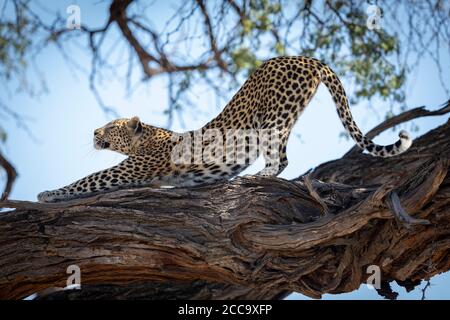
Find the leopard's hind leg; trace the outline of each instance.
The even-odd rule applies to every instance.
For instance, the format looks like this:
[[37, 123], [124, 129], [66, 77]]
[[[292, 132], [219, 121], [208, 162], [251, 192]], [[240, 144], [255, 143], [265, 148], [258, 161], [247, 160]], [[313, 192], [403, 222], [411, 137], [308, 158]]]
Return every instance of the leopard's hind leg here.
[[264, 176], [277, 176], [287, 167], [288, 163], [287, 155], [286, 151], [290, 130], [283, 130], [282, 132], [278, 132], [278, 134], [274, 134], [275, 140], [262, 141], [260, 145], [262, 147], [260, 150], [265, 161], [265, 166], [262, 170], [257, 173], [257, 175]]

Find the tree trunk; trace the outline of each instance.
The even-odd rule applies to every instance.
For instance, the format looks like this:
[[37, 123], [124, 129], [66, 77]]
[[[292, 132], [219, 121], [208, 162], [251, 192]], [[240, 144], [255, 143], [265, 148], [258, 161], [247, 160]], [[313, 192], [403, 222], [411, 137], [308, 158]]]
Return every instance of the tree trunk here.
[[[87, 198], [52, 204], [44, 204], [22, 201], [5, 201], [1, 206], [16, 209], [0, 215], [0, 299], [19, 299], [36, 292], [41, 292], [40, 298], [57, 299], [119, 298], [172, 299], [180, 298], [195, 299], [277, 299], [295, 291], [317, 299], [324, 293], [341, 293], [355, 291], [370, 275], [367, 271], [370, 265], [379, 266], [381, 273], [381, 287], [377, 292], [390, 299], [397, 295], [390, 290], [389, 282], [395, 281], [410, 290], [422, 280], [450, 269], [450, 178], [447, 174], [450, 163], [450, 120], [447, 123], [417, 139], [407, 153], [393, 158], [377, 158], [353, 151], [341, 159], [323, 164], [310, 173], [292, 181], [277, 178], [239, 177], [232, 181], [194, 188], [157, 189], [145, 188], [118, 191]], [[43, 290], [51, 287], [65, 287], [68, 275], [65, 271], [69, 265], [78, 265], [81, 271], [81, 290]]]

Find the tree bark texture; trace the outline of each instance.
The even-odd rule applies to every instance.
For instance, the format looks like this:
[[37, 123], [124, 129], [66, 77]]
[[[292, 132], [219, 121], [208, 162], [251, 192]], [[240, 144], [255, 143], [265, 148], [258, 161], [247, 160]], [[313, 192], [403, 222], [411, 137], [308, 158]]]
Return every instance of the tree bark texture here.
[[[36, 292], [44, 292], [40, 298], [87, 299], [91, 298], [144, 299], [244, 299], [279, 299], [292, 292], [299, 292], [318, 299], [325, 293], [337, 294], [356, 290], [368, 278], [367, 267], [374, 264], [380, 267], [382, 284], [378, 292], [389, 299], [397, 295], [390, 290], [389, 282], [395, 281], [410, 290], [424, 280], [450, 269], [450, 178], [448, 174], [450, 160], [450, 121], [443, 125], [416, 139], [410, 150], [401, 156], [389, 158], [377, 158], [361, 153], [352, 152], [340, 159], [323, 164], [309, 173], [291, 181], [278, 178], [238, 177], [232, 181], [192, 188], [157, 189], [145, 188], [122, 190], [87, 198], [52, 204], [7, 200], [0, 206], [15, 209], [0, 214], [0, 299], [19, 299]], [[45, 291], [49, 287], [65, 287], [67, 266], [76, 264], [81, 269], [81, 290]]]

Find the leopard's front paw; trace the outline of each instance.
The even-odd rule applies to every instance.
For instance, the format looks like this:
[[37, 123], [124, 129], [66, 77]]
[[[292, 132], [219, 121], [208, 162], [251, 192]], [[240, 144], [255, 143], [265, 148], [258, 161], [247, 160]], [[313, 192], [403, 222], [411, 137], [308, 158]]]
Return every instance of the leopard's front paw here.
[[38, 201], [44, 203], [54, 202], [58, 199], [56, 193], [53, 191], [46, 191], [39, 193], [37, 196]]

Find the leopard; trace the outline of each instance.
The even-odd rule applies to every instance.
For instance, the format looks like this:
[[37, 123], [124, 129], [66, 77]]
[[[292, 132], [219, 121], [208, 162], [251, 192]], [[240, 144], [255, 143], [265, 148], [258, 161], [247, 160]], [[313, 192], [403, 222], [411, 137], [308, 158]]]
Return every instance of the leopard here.
[[[240, 151], [230, 162], [217, 151], [218, 156], [205, 161], [193, 161], [193, 149], [199, 149], [201, 154], [211, 145], [211, 141], [231, 130], [239, 132], [245, 131], [272, 130], [277, 142], [270, 152], [258, 149], [256, 156], [262, 155], [265, 161], [265, 167], [256, 175], [265, 176], [278, 176], [288, 165], [286, 150], [291, 130], [298, 118], [315, 94], [320, 83], [324, 84], [330, 93], [336, 107], [337, 113], [346, 131], [359, 147], [372, 156], [381, 157], [391, 157], [401, 154], [410, 148], [412, 141], [407, 131], [401, 129], [398, 141], [389, 145], [378, 145], [364, 135], [354, 121], [344, 87], [336, 73], [326, 64], [315, 58], [303, 56], [279, 56], [263, 62], [248, 78], [218, 116], [199, 129], [180, 133], [144, 123], [137, 117], [116, 119], [95, 130], [93, 141], [95, 149], [115, 151], [128, 157], [115, 166], [89, 175], [62, 188], [50, 191], [41, 192], [37, 197], [39, 202], [50, 202], [65, 201], [119, 189], [140, 186], [161, 187], [192, 187], [234, 178], [254, 162], [255, 157], [242, 156]], [[204, 134], [210, 131], [216, 132], [214, 139], [201, 139], [200, 147], [185, 145], [184, 149], [180, 147], [180, 141], [189, 141], [197, 134]], [[236, 145], [242, 146], [249, 142], [248, 136], [243, 139], [238, 133]], [[190, 151], [185, 155], [177, 158], [172, 155], [180, 150]], [[262, 144], [262, 138], [257, 135], [256, 144]], [[233, 140], [224, 147], [235, 146]], [[247, 145], [244, 151], [248, 151]]]

